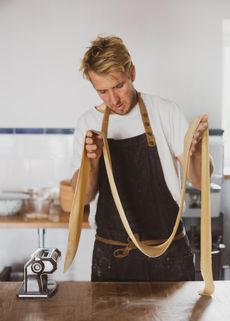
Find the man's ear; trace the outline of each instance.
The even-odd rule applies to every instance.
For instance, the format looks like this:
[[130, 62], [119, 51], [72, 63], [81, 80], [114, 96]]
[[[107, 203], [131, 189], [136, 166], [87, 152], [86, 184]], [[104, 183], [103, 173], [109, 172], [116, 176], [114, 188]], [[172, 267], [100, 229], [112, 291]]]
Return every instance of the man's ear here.
[[136, 72], [135, 67], [133, 64], [132, 67], [130, 69], [130, 78], [132, 82], [134, 81], [136, 77]]

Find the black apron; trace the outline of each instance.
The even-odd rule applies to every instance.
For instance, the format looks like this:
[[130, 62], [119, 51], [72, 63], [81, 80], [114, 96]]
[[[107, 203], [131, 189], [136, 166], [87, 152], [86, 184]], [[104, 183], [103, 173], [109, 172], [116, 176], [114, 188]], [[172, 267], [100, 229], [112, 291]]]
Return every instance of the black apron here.
[[[167, 239], [171, 233], [175, 222], [178, 211], [178, 205], [173, 198], [166, 184], [159, 157], [156, 145], [154, 147], [148, 145], [145, 132], [144, 134], [134, 137], [120, 140], [108, 139], [112, 162], [112, 166], [115, 180], [121, 201], [129, 223], [133, 232], [138, 234], [140, 240], [156, 240]], [[92, 268], [91, 281], [179, 281], [194, 280], [195, 273], [193, 259], [187, 236], [181, 239], [173, 241], [169, 248], [164, 254], [156, 258], [149, 258], [137, 249], [131, 250], [126, 257], [119, 258], [114, 256], [114, 251], [122, 247], [95, 240], [92, 263]], [[122, 223], [111, 193], [106, 171], [103, 157], [100, 158], [99, 179], [99, 194], [96, 215], [97, 235], [103, 238], [123, 242], [129, 242], [128, 236]], [[178, 229], [177, 234], [181, 232], [183, 228], [182, 220]]]

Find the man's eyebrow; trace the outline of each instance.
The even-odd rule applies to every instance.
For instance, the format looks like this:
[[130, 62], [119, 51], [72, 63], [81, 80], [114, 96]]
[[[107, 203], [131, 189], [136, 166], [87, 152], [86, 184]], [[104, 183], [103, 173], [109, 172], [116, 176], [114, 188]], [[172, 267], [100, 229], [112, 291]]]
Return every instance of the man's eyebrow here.
[[[121, 81], [117, 83], [115, 83], [117, 84], [112, 87], [111, 88], [112, 89], [116, 88], [117, 86], [125, 83], [125, 81]], [[109, 88], [105, 89], [96, 88], [94, 87], [96, 91], [107, 91], [109, 89], [111, 89]]]
[[106, 91], [108, 89], [99, 89], [95, 88], [97, 92], [98, 91]]
[[125, 83], [125, 81], [121, 81], [119, 82], [113, 87], [111, 88], [116, 88], [117, 86]]

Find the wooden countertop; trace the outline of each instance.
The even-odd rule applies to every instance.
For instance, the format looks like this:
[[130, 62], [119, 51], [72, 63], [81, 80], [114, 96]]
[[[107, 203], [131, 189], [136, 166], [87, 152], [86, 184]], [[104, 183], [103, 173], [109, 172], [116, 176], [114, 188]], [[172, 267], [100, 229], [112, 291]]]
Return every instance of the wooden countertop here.
[[216, 288], [213, 297], [202, 297], [197, 292], [203, 289], [204, 282], [152, 283], [107, 283], [73, 282], [68, 281], [59, 283], [57, 291], [53, 297], [46, 299], [18, 299], [16, 295], [21, 283], [7, 282], [0, 282], [0, 320], [9, 321], [55, 321], [129, 321], [133, 320], [138, 321], [218, 321], [230, 321], [230, 307], [229, 303], [230, 291], [230, 281], [215, 281]]
[[[45, 228], [43, 229], [50, 228], [68, 228], [69, 221], [69, 217], [70, 213], [67, 213], [61, 210], [54, 215], [47, 214], [45, 213], [41, 215], [35, 213], [31, 214], [23, 211], [17, 214], [9, 216], [0, 216], [0, 228]], [[88, 216], [89, 212], [86, 208], [85, 212], [83, 224], [82, 228], [90, 228], [88, 221]]]

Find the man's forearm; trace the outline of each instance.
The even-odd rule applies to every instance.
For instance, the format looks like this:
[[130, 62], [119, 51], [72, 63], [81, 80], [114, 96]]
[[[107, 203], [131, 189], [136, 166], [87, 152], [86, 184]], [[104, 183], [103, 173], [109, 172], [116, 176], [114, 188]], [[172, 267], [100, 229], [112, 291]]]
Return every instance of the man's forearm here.
[[90, 160], [90, 168], [89, 173], [88, 184], [85, 199], [85, 204], [87, 204], [92, 201], [95, 197], [97, 193], [98, 189], [98, 185], [99, 167], [99, 159], [94, 159], [96, 160]]
[[[195, 131], [193, 135], [189, 152], [190, 160], [190, 164], [189, 169], [188, 178], [192, 184], [195, 188], [200, 189], [201, 187], [201, 154], [202, 146], [201, 142], [203, 134], [208, 128], [208, 115], [203, 115], [200, 121], [198, 126]], [[181, 155], [177, 156], [177, 158], [182, 166], [183, 166], [184, 161], [184, 157], [182, 153]], [[210, 177], [213, 171], [213, 164], [211, 156], [209, 156], [210, 168]]]
[[[90, 167], [89, 175], [87, 187], [85, 198], [85, 205], [92, 201], [95, 197], [98, 190], [98, 183], [99, 165], [99, 161], [98, 159], [96, 160], [91, 160], [90, 163], [91, 166]], [[77, 182], [79, 170], [77, 170], [74, 174], [71, 180], [71, 185], [72, 183], [73, 190], [75, 190]]]
[[190, 158], [190, 164], [189, 169], [188, 178], [192, 184], [193, 187], [199, 189], [201, 188], [201, 153], [194, 153]]
[[[199, 152], [195, 153], [194, 153], [190, 159], [190, 164], [188, 177], [194, 188], [201, 189], [201, 153]], [[211, 156], [209, 156], [210, 170], [210, 177], [213, 171], [213, 162]]]

